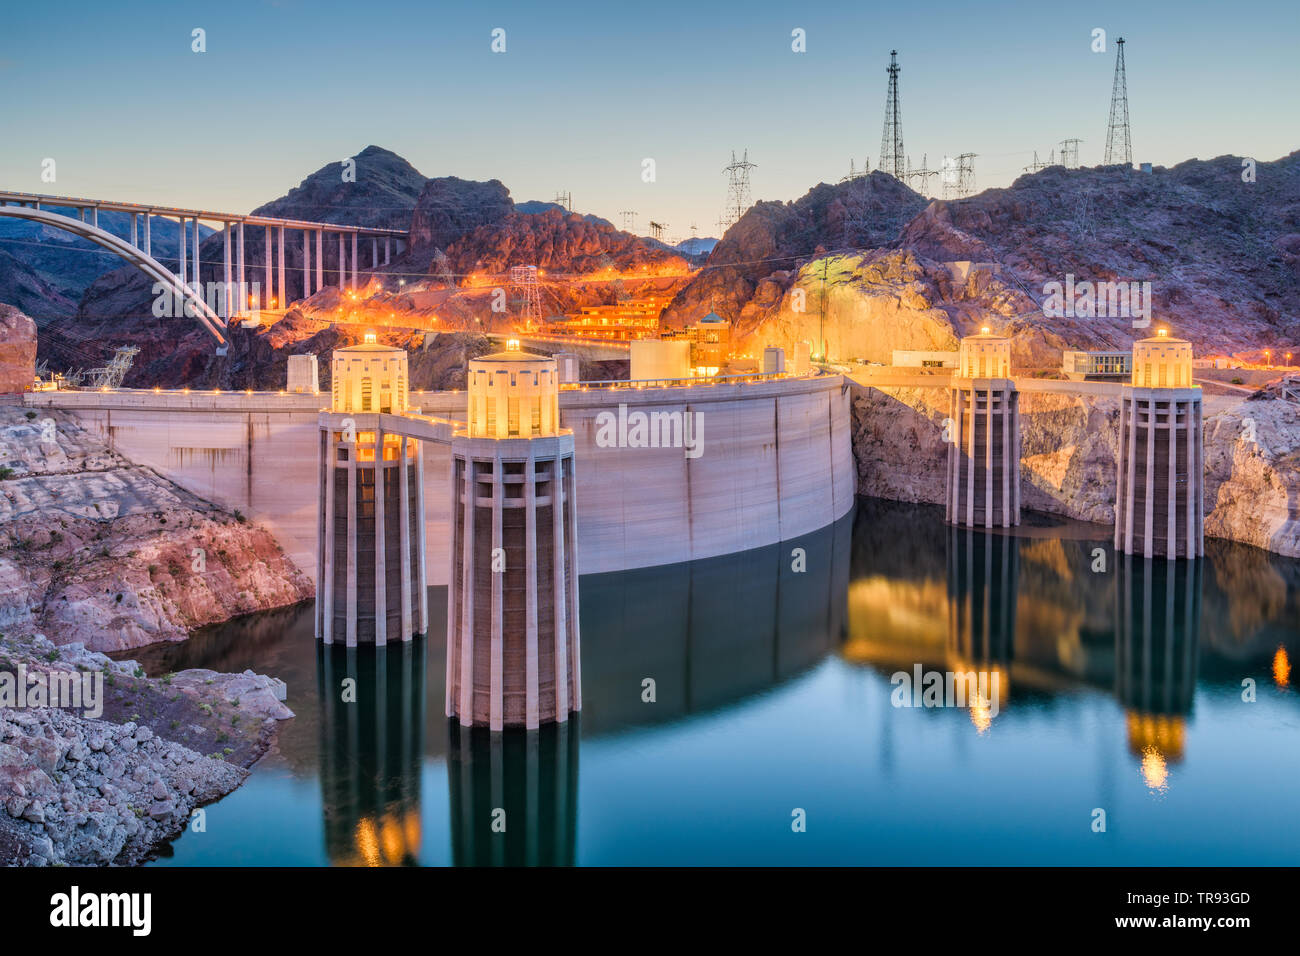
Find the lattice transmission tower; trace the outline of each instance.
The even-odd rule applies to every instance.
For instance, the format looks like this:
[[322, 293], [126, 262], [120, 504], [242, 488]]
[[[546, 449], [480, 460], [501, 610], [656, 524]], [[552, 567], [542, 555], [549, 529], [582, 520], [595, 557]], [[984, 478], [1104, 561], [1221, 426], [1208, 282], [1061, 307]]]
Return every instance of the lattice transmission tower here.
[[928, 195], [928, 183], [930, 178], [938, 176], [940, 171], [928, 169], [928, 154], [923, 154], [923, 161], [920, 167], [912, 168], [908, 157], [905, 183], [921, 196]]
[[624, 210], [619, 212], [622, 219], [623, 227], [623, 231], [631, 233], [635, 232], [637, 212], [633, 210]]
[[1062, 164], [1068, 169], [1074, 169], [1079, 167], [1078, 147], [1082, 140], [1078, 138], [1070, 138], [1060, 142], [1061, 150]]
[[751, 205], [749, 172], [757, 165], [748, 161], [746, 149], [738, 162], [733, 151], [731, 163], [723, 169], [729, 176], [728, 190], [726, 206], [719, 224], [723, 232], [741, 218]]
[[519, 307], [519, 324], [526, 328], [535, 327], [542, 319], [537, 267], [532, 265], [511, 267], [510, 278], [511, 287], [516, 296]]
[[955, 158], [945, 157], [941, 178], [943, 185], [943, 200], [967, 198], [975, 192], [975, 177], [973, 161], [977, 154], [964, 152]]
[[139, 353], [140, 349], [134, 346], [119, 346], [116, 350], [113, 357], [107, 365], [90, 369], [84, 374], [90, 378], [91, 387], [97, 389], [103, 388], [114, 389], [120, 388], [126, 374], [132, 366], [134, 357]]
[[906, 175], [901, 114], [899, 102], [898, 77], [900, 69], [897, 63], [897, 51], [892, 49], [890, 66], [886, 69], [889, 77], [880, 155], [880, 170], [889, 174], [903, 182]]
[[1104, 165], [1122, 164], [1131, 167], [1132, 159], [1128, 103], [1126, 88], [1126, 76], [1124, 50], [1125, 39], [1121, 37], [1117, 42], [1117, 55], [1105, 150]]
[[849, 182], [869, 175], [870, 169], [869, 157], [865, 157], [862, 169], [858, 170], [855, 165], [855, 162], [851, 157], [849, 173], [845, 176], [841, 177], [839, 181], [841, 183]]
[[1055, 151], [1053, 148], [1049, 161], [1040, 163], [1036, 149], [1033, 154], [1034, 158], [1032, 163], [1023, 168], [1024, 172], [1033, 173], [1055, 164]]

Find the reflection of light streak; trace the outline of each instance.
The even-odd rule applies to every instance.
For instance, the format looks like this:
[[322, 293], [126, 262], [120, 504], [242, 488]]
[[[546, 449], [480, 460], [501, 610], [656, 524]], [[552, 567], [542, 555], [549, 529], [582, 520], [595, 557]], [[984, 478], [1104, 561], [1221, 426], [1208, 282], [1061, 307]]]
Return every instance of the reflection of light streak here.
[[377, 835], [373, 821], [369, 818], [362, 818], [358, 823], [356, 833], [356, 846], [366, 866], [376, 867], [381, 865]]
[[988, 730], [992, 722], [992, 716], [989, 702], [981, 694], [975, 694], [970, 703], [970, 719], [981, 735]]
[[1168, 770], [1167, 763], [1163, 755], [1153, 746], [1149, 746], [1144, 750], [1140, 770], [1148, 788], [1155, 792], [1164, 793], [1168, 788]]
[[1279, 646], [1273, 659], [1273, 676], [1276, 684], [1283, 688], [1289, 686], [1289, 676], [1291, 668], [1285, 646]]
[[400, 863], [403, 858], [405, 851], [404, 838], [400, 822], [390, 813], [385, 815], [381, 823], [381, 829], [384, 857], [384, 862], [389, 865]]

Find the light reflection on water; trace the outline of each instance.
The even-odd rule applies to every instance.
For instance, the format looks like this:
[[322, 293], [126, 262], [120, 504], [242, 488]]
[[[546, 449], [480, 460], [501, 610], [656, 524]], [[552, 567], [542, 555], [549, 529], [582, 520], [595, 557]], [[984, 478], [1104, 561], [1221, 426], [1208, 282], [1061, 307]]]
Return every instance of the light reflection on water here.
[[[209, 808], [207, 833], [185, 833], [162, 864], [386, 865], [879, 863], [1282, 864], [1300, 860], [1300, 836], [1290, 823], [1293, 792], [1300, 781], [1300, 714], [1288, 674], [1300, 631], [1300, 562], [1213, 540], [1198, 563], [1134, 560], [1111, 554], [1108, 528], [1038, 518], [1012, 535], [963, 532], [944, 526], [941, 509], [862, 499], [854, 516], [807, 538], [729, 558], [582, 579], [584, 712], [570, 725], [496, 735], [449, 726], [442, 714], [445, 603], [431, 598], [431, 638], [380, 653], [316, 647], [309, 606], [258, 615], [135, 655], [152, 674], [193, 666], [272, 673], [285, 679], [296, 718], [281, 725], [279, 742], [241, 789]], [[921, 670], [996, 672], [997, 696], [956, 708], [892, 707], [890, 676]], [[790, 831], [794, 808], [807, 811], [807, 833]], [[1107, 833], [1091, 830], [1096, 808], [1106, 810]], [[807, 572], [794, 571], [793, 548], [805, 549]], [[1242, 701], [1245, 679], [1255, 681], [1255, 703]], [[356, 702], [343, 702], [344, 680], [355, 682]]]

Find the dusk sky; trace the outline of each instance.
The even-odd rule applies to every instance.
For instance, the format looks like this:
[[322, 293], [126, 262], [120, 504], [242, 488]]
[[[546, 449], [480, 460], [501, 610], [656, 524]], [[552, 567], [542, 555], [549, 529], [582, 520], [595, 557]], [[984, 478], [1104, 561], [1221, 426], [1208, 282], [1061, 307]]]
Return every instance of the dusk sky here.
[[[619, 210], [635, 209], [640, 232], [653, 217], [674, 237], [715, 234], [727, 187], [723, 169], [733, 151], [750, 150], [753, 199], [792, 200], [820, 181], [834, 182], [865, 157], [877, 166], [890, 50], [899, 49], [904, 140], [911, 162], [937, 168], [946, 153], [975, 152], [978, 188], [1008, 185], [1037, 152], [1042, 161], [1063, 138], [1080, 136], [1083, 165], [1102, 161], [1117, 37], [1125, 36], [1134, 161], [1162, 165], [1232, 153], [1270, 161], [1299, 148], [1300, 4], [964, 3], [598, 3], [260, 2], [103, 4], [87, 2], [6, 5], [0, 37], [0, 188], [243, 212], [284, 193], [317, 168], [374, 144], [397, 151], [425, 175], [503, 180], [517, 202], [571, 191], [575, 207], [620, 223]], [[57, 183], [41, 183], [41, 161], [57, 161]], [[205, 29], [207, 52], [191, 52], [191, 30]], [[1095, 27], [1108, 31], [1105, 54], [1090, 50]], [[506, 30], [506, 53], [491, 52], [491, 30]], [[656, 160], [657, 182], [641, 182], [642, 159]], [[790, 51], [794, 28], [806, 30], [807, 53]]]

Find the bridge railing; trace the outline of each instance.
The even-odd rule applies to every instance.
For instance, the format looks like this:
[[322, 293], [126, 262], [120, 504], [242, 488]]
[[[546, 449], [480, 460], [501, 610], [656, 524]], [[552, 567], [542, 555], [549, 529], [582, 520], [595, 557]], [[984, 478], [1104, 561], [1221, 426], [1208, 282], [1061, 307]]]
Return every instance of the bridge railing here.
[[624, 389], [694, 387], [780, 381], [814, 376], [821, 373], [814, 371], [805, 374], [787, 373], [751, 373], [701, 377], [630, 380], [596, 380], [560, 384], [560, 390], [565, 391], [595, 389], [608, 389], [615, 390]]

